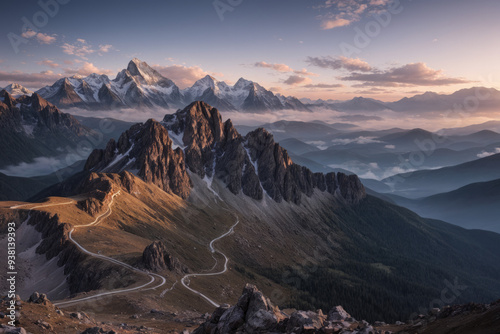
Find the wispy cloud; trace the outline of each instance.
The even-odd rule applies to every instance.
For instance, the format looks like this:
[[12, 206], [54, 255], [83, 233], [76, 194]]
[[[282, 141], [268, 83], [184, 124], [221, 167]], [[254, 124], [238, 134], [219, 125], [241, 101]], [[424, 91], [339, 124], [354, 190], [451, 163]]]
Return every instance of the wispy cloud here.
[[479, 158], [483, 158], [488, 157], [493, 155], [498, 154], [500, 153], [500, 148], [494, 148], [496, 149], [492, 152], [483, 151], [476, 156]]
[[113, 47], [111, 44], [107, 44], [103, 45], [99, 45], [98, 51], [102, 53], [106, 53], [110, 51]]
[[53, 84], [54, 82], [62, 77], [61, 74], [57, 74], [50, 70], [37, 73], [28, 73], [20, 71], [11, 71], [13, 72], [0, 71], [0, 82], [5, 82], [10, 83], [14, 82], [30, 88], [36, 88], [44, 85]]
[[105, 53], [107, 53], [114, 49], [112, 44], [100, 44], [96, 50], [89, 42], [84, 39], [79, 38], [73, 43], [64, 43], [61, 47], [64, 53], [82, 58], [82, 59], [87, 60], [87, 56], [92, 55], [90, 54], [96, 53], [101, 56]]
[[51, 60], [45, 60], [41, 61], [38, 61], [37, 64], [45, 66], [52, 68], [58, 68], [60, 65]]
[[341, 84], [331, 84], [323, 83], [319, 83], [317, 84], [308, 84], [303, 86], [303, 87], [308, 88], [317, 88], [324, 89], [341, 88], [345, 86]]
[[361, 145], [375, 143], [379, 143], [381, 142], [377, 140], [372, 137], [367, 137], [361, 136], [356, 138], [352, 138], [340, 139], [342, 138], [333, 139], [332, 142], [333, 145], [343, 145], [352, 144], [352, 143]]
[[64, 73], [69, 76], [77, 74], [83, 76], [87, 76], [93, 73], [101, 74], [110, 75], [114, 73], [112, 70], [99, 68], [92, 63], [88, 62], [83, 62], [81, 66], [78, 68], [68, 68], [64, 69]]
[[72, 44], [68, 43], [64, 43], [61, 47], [64, 53], [69, 55], [73, 55], [79, 57], [83, 59], [87, 59], [87, 56], [95, 52], [91, 45], [87, 43], [84, 39], [77, 39], [77, 41], [76, 42]]
[[175, 64], [170, 66], [153, 65], [152, 67], [164, 76], [172, 80], [181, 88], [189, 87], [195, 82], [200, 79], [208, 75], [216, 76], [220, 77], [224, 74], [209, 72], [204, 70], [198, 66], [187, 66]]
[[307, 57], [306, 62], [313, 66], [316, 66], [321, 68], [337, 70], [344, 69], [350, 71], [356, 71], [367, 72], [372, 71], [372, 67], [366, 62], [358, 58], [350, 58], [343, 56], [336, 57], [328, 56], [321, 57]]
[[311, 82], [312, 81], [310, 78], [299, 76], [301, 75], [292, 75], [287, 78], [287, 79], [283, 81], [284, 84], [293, 86], [301, 84], [307, 84]]
[[382, 117], [371, 115], [353, 114], [355, 115], [343, 115], [338, 117], [343, 121], [352, 122], [371, 121], [382, 121], [383, 119]]
[[326, 30], [347, 26], [353, 23], [361, 20], [364, 16], [385, 10], [392, 0], [327, 0], [321, 5], [315, 8], [327, 12], [318, 16], [318, 18], [321, 22], [321, 29]]
[[347, 81], [360, 81], [365, 82], [361, 85], [382, 86], [390, 84], [396, 86], [405, 86], [409, 85], [418, 86], [443, 86], [457, 84], [471, 83], [472, 81], [462, 78], [446, 77], [442, 70], [436, 70], [429, 67], [423, 62], [407, 64], [399, 67], [394, 67], [384, 70], [375, 70], [371, 73], [360, 73], [354, 72], [347, 76], [340, 77], [340, 80]]
[[38, 33], [32, 30], [28, 30], [24, 32], [20, 35], [24, 38], [30, 39], [32, 38], [36, 38], [40, 44], [51, 44], [55, 42], [57, 38], [56, 39], [57, 35], [50, 35], [43, 33]]
[[307, 71], [307, 69], [295, 70], [289, 66], [285, 64], [275, 63], [268, 63], [264, 61], [259, 61], [261, 62], [257, 62], [253, 65], [256, 67], [264, 68], [268, 68], [278, 72], [287, 73], [292, 72], [299, 75], [312, 76], [318, 76], [318, 74]]

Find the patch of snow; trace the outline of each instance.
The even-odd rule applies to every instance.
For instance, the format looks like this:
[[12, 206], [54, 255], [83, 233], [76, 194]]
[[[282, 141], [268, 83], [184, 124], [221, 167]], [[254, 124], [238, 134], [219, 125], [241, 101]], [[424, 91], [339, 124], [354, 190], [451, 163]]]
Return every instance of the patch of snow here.
[[219, 199], [222, 201], [223, 201], [222, 199], [216, 191], [212, 188], [213, 180], [213, 175], [212, 177], [208, 177], [206, 174], [205, 177], [204, 176], [203, 181], [207, 184], [207, 188]]
[[110, 168], [120, 161], [120, 160], [129, 155], [134, 146], [134, 144], [132, 144], [128, 151], [122, 154], [118, 154], [115, 158], [109, 165], [104, 168], [104, 170], [106, 170]]
[[23, 126], [24, 131], [28, 136], [32, 136], [33, 134], [33, 133], [35, 126], [33, 125], [25, 124], [21, 125]]

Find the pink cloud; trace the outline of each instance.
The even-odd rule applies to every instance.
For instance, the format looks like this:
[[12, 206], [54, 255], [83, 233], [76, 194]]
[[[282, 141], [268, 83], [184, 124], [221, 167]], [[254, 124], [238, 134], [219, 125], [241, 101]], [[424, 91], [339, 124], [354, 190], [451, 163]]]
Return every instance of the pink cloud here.
[[342, 18], [334, 18], [336, 19], [325, 20], [321, 23], [321, 27], [323, 30], [327, 30], [345, 26], [349, 25], [354, 21]]
[[101, 74], [110, 75], [114, 73], [112, 70], [106, 69], [101, 69], [97, 67], [93, 64], [89, 62], [83, 62], [83, 65], [79, 68], [75, 69], [71, 68], [68, 68], [64, 69], [65, 74], [68, 75], [73, 75], [77, 74], [78, 75], [87, 76], [93, 73]]
[[56, 35], [51, 35], [53, 36], [43, 33], [38, 33], [32, 30], [28, 30], [24, 32], [20, 35], [24, 38], [31, 39], [31, 38], [36, 37], [36, 38], [40, 44], [51, 44], [55, 42], [56, 40]]
[[44, 60], [42, 61], [38, 61], [37, 64], [50, 67], [52, 68], [56, 68], [60, 66], [60, 65], [51, 60]]
[[38, 33], [36, 36], [37, 40], [42, 44], [51, 44], [55, 42], [56, 41], [56, 37], [41, 33]]
[[98, 51], [102, 53], [106, 53], [110, 51], [113, 47], [111, 44], [106, 44], [104, 45], [99, 45], [99, 47]]
[[85, 57], [95, 52], [90, 45], [86, 43], [87, 42], [83, 39], [77, 39], [77, 42], [73, 44], [68, 43], [64, 43], [61, 47], [63, 51], [65, 54], [77, 56], [83, 59], [88, 59]]
[[4, 71], [0, 71], [0, 82], [5, 83], [2, 85], [13, 83], [13, 82], [18, 83], [26, 87], [35, 88], [47, 85], [50, 85], [63, 76], [61, 74], [57, 74], [50, 70], [48, 71], [44, 71], [37, 73], [28, 73], [20, 71], [14, 71], [8, 72]]
[[253, 65], [256, 67], [264, 68], [268, 68], [276, 71], [279, 72], [285, 73], [294, 72], [295, 74], [309, 76], [318, 76], [316, 73], [308, 72], [307, 69], [297, 70], [295, 70], [289, 66], [285, 64], [275, 63], [268, 63], [264, 61], [259, 61], [261, 62], [257, 62]]
[[190, 86], [194, 84], [194, 82], [208, 75], [217, 76], [223, 76], [219, 73], [208, 72], [204, 70], [198, 66], [187, 66], [174, 64], [176, 65], [169, 66], [153, 65], [152, 67], [164, 76], [172, 80], [181, 88], [185, 88]]

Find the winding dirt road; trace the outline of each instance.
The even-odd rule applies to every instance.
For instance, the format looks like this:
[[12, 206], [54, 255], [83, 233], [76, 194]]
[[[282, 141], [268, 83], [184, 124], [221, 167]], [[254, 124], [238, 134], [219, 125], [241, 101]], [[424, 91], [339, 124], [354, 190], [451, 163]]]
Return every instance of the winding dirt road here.
[[[69, 233], [69, 240], [79, 248], [83, 252], [91, 256], [126, 268], [139, 273], [144, 274], [150, 277], [150, 281], [142, 285], [135, 287], [105, 292], [90, 296], [61, 302], [54, 303], [55, 306], [65, 306], [101, 297], [127, 292], [136, 291], [148, 287], [158, 279], [161, 282], [157, 285], [148, 289], [155, 289], [162, 286], [166, 283], [166, 279], [160, 275], [141, 270], [123, 262], [104, 255], [91, 252], [86, 249], [74, 239], [72, 235], [75, 229], [79, 228], [95, 226], [99, 225], [103, 220], [112, 214], [112, 205], [116, 196], [120, 195], [120, 190], [117, 193], [113, 194], [107, 210], [102, 214], [98, 216], [95, 220], [88, 224], [74, 226]], [[43, 205], [39, 205], [29, 208], [30, 213], [34, 209], [54, 206], [74, 204], [74, 200], [66, 202]], [[17, 209], [31, 204], [21, 204], [23, 205], [12, 206], [11, 209]]]
[[213, 243], [221, 239], [234, 232], [234, 228], [238, 225], [239, 221], [238, 217], [236, 223], [225, 233], [218, 237], [214, 239], [210, 242], [209, 247], [211, 253], [218, 253], [222, 255], [225, 259], [224, 268], [222, 271], [213, 273], [198, 273], [188, 274], [184, 276], [181, 280], [181, 284], [187, 289], [203, 298], [208, 302], [214, 306], [219, 307], [220, 305], [202, 293], [196, 290], [191, 288], [186, 281], [189, 277], [204, 276], [214, 276], [224, 274], [227, 270], [228, 257], [223, 253], [215, 249]]
[[114, 202], [114, 198], [120, 194], [120, 190], [118, 192], [112, 195], [112, 199], [109, 204], [106, 212], [99, 216], [92, 222], [88, 224], [74, 226], [69, 233], [69, 239], [84, 253], [96, 258], [116, 264], [136, 272], [150, 276], [151, 280], [144, 284], [136, 287], [105, 292], [90, 296], [57, 303], [54, 303], [55, 306], [64, 306], [96, 298], [127, 292], [136, 291], [147, 287], [155, 282], [157, 277], [161, 281], [159, 285], [155, 286], [149, 289], [155, 289], [162, 286], [166, 283], [166, 279], [163, 276], [142, 270], [120, 261], [103, 255], [94, 253], [87, 250], [74, 239], [73, 240], [72, 233], [78, 228], [96, 226], [100, 224], [103, 220], [112, 214], [112, 205]]
[[[53, 303], [55, 306], [62, 307], [97, 298], [127, 292], [137, 291], [142, 289], [149, 290], [158, 288], [166, 284], [166, 280], [163, 276], [136, 268], [130, 265], [110, 257], [100, 254], [94, 253], [86, 249], [74, 239], [72, 235], [75, 229], [79, 228], [95, 226], [99, 225], [103, 220], [112, 214], [112, 205], [116, 196], [122, 192], [118, 191], [117, 193], [113, 194], [107, 210], [102, 214], [97, 217], [94, 221], [88, 224], [74, 226], [69, 233], [69, 240], [79, 248], [84, 253], [91, 256], [126, 268], [139, 273], [144, 274], [150, 277], [150, 281], [137, 287], [115, 290], [101, 293], [94, 295], [66, 301]], [[219, 253], [224, 257], [225, 261], [223, 270], [215, 273], [198, 273], [188, 274], [181, 278], [181, 283], [185, 288], [204, 299], [215, 307], [220, 305], [202, 293], [190, 287], [189, 286], [189, 277], [204, 276], [214, 276], [223, 274], [227, 271], [228, 257], [220, 251], [214, 248], [214, 243], [219, 240], [229, 235], [234, 232], [234, 228], [239, 224], [239, 219], [236, 217], [236, 223], [226, 232], [220, 236], [212, 240], [209, 244], [209, 249], [211, 253]], [[30, 208], [29, 211], [34, 209], [53, 206], [75, 204], [74, 200], [66, 202], [43, 205], [38, 205]], [[164, 290], [160, 295], [162, 297], [174, 288], [177, 281], [171, 287]], [[23, 204], [10, 207], [12, 209], [17, 209], [31, 204]], [[149, 287], [159, 278], [160, 283], [153, 287]], [[214, 269], [217, 265], [217, 260], [214, 256], [215, 261]]]

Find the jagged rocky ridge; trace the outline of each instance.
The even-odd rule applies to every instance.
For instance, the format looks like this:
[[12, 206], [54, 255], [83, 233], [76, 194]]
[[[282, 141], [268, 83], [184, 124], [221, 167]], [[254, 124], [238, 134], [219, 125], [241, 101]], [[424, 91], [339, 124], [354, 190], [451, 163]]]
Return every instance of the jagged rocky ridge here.
[[34, 158], [60, 155], [66, 151], [68, 147], [74, 148], [89, 136], [98, 136], [94, 131], [83, 126], [70, 114], [63, 113], [53, 105], [34, 92], [31, 96], [25, 95], [15, 98], [5, 90], [1, 90], [0, 95], [0, 140], [2, 144], [0, 151], [0, 167], [21, 162], [32, 162]]
[[287, 97], [275, 94], [256, 83], [242, 78], [233, 86], [217, 80], [208, 75], [194, 83], [191, 87], [182, 90], [171, 80], [164, 77], [146, 63], [135, 58], [129, 62], [126, 69], [119, 72], [115, 79], [111, 80], [105, 75], [92, 74], [86, 77], [76, 76], [58, 79], [52, 86], [46, 86], [36, 92], [59, 107], [64, 108], [79, 107], [93, 110], [100, 109], [112, 109], [134, 107], [159, 108], [179, 108], [197, 100], [202, 100], [222, 110], [258, 112], [288, 109], [304, 111], [310, 110], [295, 97]]
[[261, 200], [266, 196], [278, 202], [285, 201], [299, 204], [302, 196], [312, 196], [315, 191], [328, 192], [348, 203], [356, 203], [366, 196], [364, 188], [357, 176], [338, 173], [313, 173], [307, 168], [294, 164], [287, 152], [275, 142], [272, 135], [264, 129], [260, 128], [243, 137], [236, 131], [230, 119], [224, 123], [218, 110], [203, 102], [197, 101], [171, 115], [166, 115], [162, 123], [150, 120], [143, 124], [137, 124], [123, 134], [117, 142], [111, 139], [105, 150], [94, 150], [87, 161], [85, 169], [94, 172], [117, 172], [128, 170], [146, 181], [157, 185], [164, 190], [186, 198], [190, 195], [191, 183], [187, 170], [206, 180], [209, 185], [214, 177], [223, 181], [232, 193], [237, 194], [242, 193], [256, 200]]
[[118, 141], [110, 140], [104, 150], [98, 149], [93, 151], [89, 157], [85, 166], [85, 170], [113, 173], [128, 170], [140, 177], [145, 181], [156, 185], [167, 192], [173, 193], [183, 198], [188, 198], [190, 191], [191, 183], [185, 167], [184, 156], [181, 149], [172, 149], [172, 141], [168, 135], [168, 131], [159, 123], [151, 119], [144, 124], [136, 124], [121, 135]]

